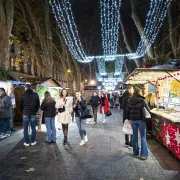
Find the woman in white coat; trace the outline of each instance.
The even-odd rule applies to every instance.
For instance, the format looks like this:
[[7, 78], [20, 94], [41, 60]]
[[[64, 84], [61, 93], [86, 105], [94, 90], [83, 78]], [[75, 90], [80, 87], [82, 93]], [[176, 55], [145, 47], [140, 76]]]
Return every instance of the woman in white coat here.
[[72, 105], [73, 101], [73, 97], [68, 96], [68, 93], [66, 89], [62, 89], [61, 93], [60, 94], [60, 98], [59, 96], [56, 102], [56, 107], [58, 110], [58, 112], [57, 121], [62, 124], [63, 134], [64, 132], [64, 138], [63, 145], [66, 145], [67, 143], [68, 127], [68, 126], [72, 119], [71, 113], [73, 112], [73, 108]]

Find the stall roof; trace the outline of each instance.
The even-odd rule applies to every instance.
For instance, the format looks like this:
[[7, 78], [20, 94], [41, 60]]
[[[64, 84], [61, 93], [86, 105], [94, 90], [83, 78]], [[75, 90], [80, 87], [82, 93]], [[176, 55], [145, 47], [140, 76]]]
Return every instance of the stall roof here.
[[40, 85], [50, 87], [59, 87], [63, 88], [62, 87], [56, 80], [52, 78], [38, 77], [39, 78], [35, 77], [29, 78], [29, 77], [27, 78], [20, 78], [21, 81], [25, 83], [29, 83], [33, 85]]
[[103, 88], [100, 86], [87, 86], [83, 89], [86, 90], [101, 90]]
[[176, 69], [158, 69], [142, 68], [138, 68], [136, 69], [128, 76], [124, 82], [127, 84], [143, 84], [147, 82], [155, 80], [155, 82], [158, 78], [167, 76], [172, 75], [175, 73], [180, 72], [180, 70]]

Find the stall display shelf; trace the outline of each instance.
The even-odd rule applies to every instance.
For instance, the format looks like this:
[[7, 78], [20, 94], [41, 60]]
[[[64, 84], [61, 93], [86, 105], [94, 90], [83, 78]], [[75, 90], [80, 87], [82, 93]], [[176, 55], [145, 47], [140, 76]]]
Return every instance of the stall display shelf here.
[[171, 113], [168, 111], [162, 111], [154, 109], [150, 111], [152, 112], [152, 113], [160, 116], [169, 120], [170, 121], [172, 121], [174, 123], [180, 123], [180, 112], [172, 113]]

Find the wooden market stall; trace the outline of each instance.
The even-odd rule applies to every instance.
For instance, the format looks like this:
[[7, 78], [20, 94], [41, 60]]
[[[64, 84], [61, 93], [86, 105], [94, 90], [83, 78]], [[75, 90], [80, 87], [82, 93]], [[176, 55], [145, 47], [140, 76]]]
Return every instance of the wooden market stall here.
[[44, 97], [44, 95], [45, 91], [49, 91], [54, 99], [55, 98], [59, 95], [60, 88], [61, 90], [62, 88], [62, 87], [56, 80], [52, 78], [38, 77], [34, 77], [32, 78], [22, 78], [20, 79], [22, 82], [31, 84], [31, 85], [33, 89], [33, 90], [37, 92], [39, 96], [41, 101]]
[[[165, 146], [180, 160], [180, 69], [155, 69], [137, 68], [125, 81], [126, 84], [140, 84], [144, 86], [144, 93], [145, 97], [149, 92], [155, 91], [157, 98], [157, 108], [152, 110], [152, 132], [155, 138]], [[164, 107], [164, 109], [160, 109], [159, 106]]]
[[86, 100], [89, 104], [89, 102], [94, 92], [96, 92], [100, 94], [101, 89], [102, 90], [101, 86], [86, 86], [84, 89], [84, 95], [86, 99]]
[[19, 110], [19, 104], [20, 98], [19, 93], [20, 95], [20, 90], [22, 86], [20, 85], [24, 84], [13, 76], [8, 76], [6, 79], [0, 80], [0, 87], [3, 87], [8, 95], [11, 97], [12, 105], [13, 117], [11, 119], [11, 129], [13, 129], [14, 121], [16, 119], [18, 108]]

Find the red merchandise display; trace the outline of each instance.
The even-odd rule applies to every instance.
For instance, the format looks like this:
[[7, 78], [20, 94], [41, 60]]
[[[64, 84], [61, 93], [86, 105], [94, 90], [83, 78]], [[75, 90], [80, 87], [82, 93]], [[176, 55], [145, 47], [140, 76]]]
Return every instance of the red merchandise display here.
[[152, 109], [152, 132], [153, 136], [180, 160], [180, 71], [177, 69], [157, 69], [137, 68], [126, 80], [126, 84], [144, 84], [144, 95], [146, 95], [150, 92], [154, 92], [156, 95], [157, 108]]
[[172, 122], [169, 122], [169, 120], [165, 118], [155, 115], [153, 115], [152, 122], [153, 130], [153, 134], [155, 138], [165, 146], [167, 147], [169, 151], [171, 151], [179, 160], [180, 158], [180, 125], [176, 124], [172, 124]]

